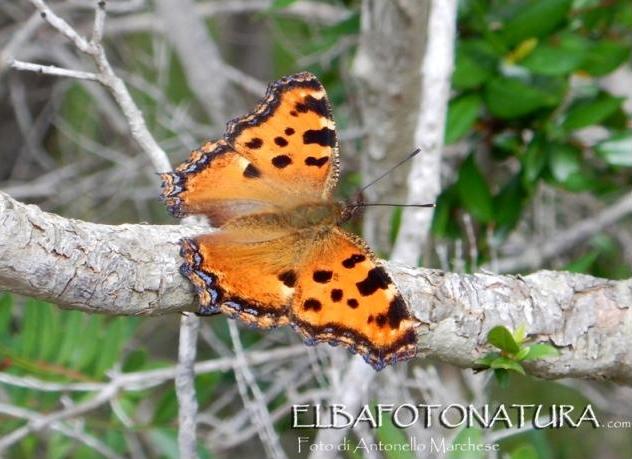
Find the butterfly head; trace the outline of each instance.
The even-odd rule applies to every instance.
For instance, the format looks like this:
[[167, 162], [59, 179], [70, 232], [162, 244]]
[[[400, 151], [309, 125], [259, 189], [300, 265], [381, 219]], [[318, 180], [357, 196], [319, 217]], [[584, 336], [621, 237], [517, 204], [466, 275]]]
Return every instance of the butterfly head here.
[[341, 224], [346, 222], [353, 218], [365, 205], [364, 198], [361, 191], [349, 198], [345, 201], [339, 203], [340, 209], [340, 219], [339, 223]]

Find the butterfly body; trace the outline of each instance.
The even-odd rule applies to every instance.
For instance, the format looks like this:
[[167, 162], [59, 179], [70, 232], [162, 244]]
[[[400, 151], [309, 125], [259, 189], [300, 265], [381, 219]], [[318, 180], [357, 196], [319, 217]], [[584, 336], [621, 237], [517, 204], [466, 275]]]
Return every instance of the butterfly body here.
[[192, 282], [198, 296], [200, 315], [221, 313], [262, 328], [291, 324], [309, 344], [323, 342], [342, 344], [360, 354], [375, 368], [414, 356], [416, 352], [415, 320], [386, 270], [360, 238], [343, 230], [339, 225], [348, 219], [357, 207], [336, 201], [332, 193], [338, 177], [338, 153], [334, 122], [324, 89], [316, 77], [308, 73], [300, 73], [271, 83], [264, 101], [251, 113], [230, 122], [223, 140], [207, 143], [192, 153], [190, 158], [173, 172], [163, 174], [163, 197], [170, 211], [177, 216], [193, 213], [206, 215], [216, 231], [181, 241], [182, 274]]

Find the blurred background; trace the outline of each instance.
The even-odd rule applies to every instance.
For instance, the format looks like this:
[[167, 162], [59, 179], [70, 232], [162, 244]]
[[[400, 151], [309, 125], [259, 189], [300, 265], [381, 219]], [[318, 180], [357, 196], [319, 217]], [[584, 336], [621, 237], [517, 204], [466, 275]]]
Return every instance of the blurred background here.
[[[439, 205], [414, 227], [398, 208], [374, 209], [355, 227], [381, 255], [409, 253], [398, 234], [405, 227], [423, 236], [414, 251], [396, 260], [457, 272], [529, 272], [541, 269], [568, 270], [616, 280], [632, 277], [632, 186], [632, 70], [631, 66], [632, 10], [627, 0], [461, 0], [457, 15], [442, 26], [456, 25], [454, 36], [436, 59], [438, 68], [453, 60], [453, 74], [446, 81], [443, 105], [432, 105], [433, 58], [425, 46], [433, 41], [428, 22], [435, 1], [240, 0], [236, 1], [110, 0], [103, 42], [110, 64], [126, 84], [154, 136], [175, 166], [205, 140], [221, 137], [227, 119], [247, 113], [263, 95], [267, 82], [303, 69], [316, 73], [327, 89], [338, 127], [343, 173], [337, 192], [345, 196], [420, 145], [424, 148], [415, 179], [416, 197]], [[109, 317], [66, 311], [40, 301], [0, 292], [0, 440], [39, 416], [72, 407], [96, 394], [119, 375], [133, 375], [104, 403], [20, 440], [6, 452], [10, 458], [177, 458], [177, 406], [172, 371], [177, 358], [178, 316], [151, 318]], [[175, 223], [158, 200], [159, 182], [153, 168], [131, 137], [126, 120], [108, 91], [97, 82], [11, 70], [11, 59], [95, 72], [94, 62], [44, 22], [30, 1], [0, 1], [0, 189], [15, 198], [63, 216], [101, 223]], [[297, 454], [297, 435], [325, 441], [327, 432], [291, 429], [290, 406], [299, 403], [343, 403], [352, 360], [344, 349], [305, 347], [290, 329], [265, 332], [239, 328], [239, 341], [247, 352], [265, 352], [256, 364], [241, 368], [231, 362], [235, 340], [222, 316], [203, 320], [198, 351], [199, 361], [212, 362], [195, 378], [199, 408], [199, 457], [308, 457], [309, 451]], [[485, 372], [477, 374], [435, 362], [417, 361], [368, 376], [365, 403], [528, 403], [593, 405], [602, 421], [631, 418], [632, 390], [621, 385], [571, 380], [549, 382], [514, 374], [504, 388]], [[632, 432], [629, 428], [483, 430], [397, 429], [388, 423], [378, 429], [357, 429], [334, 436], [402, 444], [410, 437], [498, 442], [501, 452], [424, 453], [418, 457], [541, 459], [554, 458], [629, 458], [632, 454]], [[95, 1], [66, 0], [47, 3], [80, 33], [89, 36], [93, 24]], [[407, 166], [370, 190], [369, 200], [405, 203], [411, 187]], [[414, 453], [342, 452], [340, 457], [415, 457]], [[441, 137], [425, 143], [427, 132]], [[317, 457], [337, 457], [335, 451]]]

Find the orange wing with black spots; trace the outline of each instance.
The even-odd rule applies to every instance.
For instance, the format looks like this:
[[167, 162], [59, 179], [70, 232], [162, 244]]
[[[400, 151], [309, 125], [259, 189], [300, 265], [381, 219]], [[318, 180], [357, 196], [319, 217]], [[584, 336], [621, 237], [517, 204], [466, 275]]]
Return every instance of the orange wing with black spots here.
[[163, 185], [162, 197], [171, 213], [178, 218], [191, 213], [209, 216], [212, 226], [220, 226], [234, 217], [264, 211], [278, 210], [298, 203], [329, 198], [338, 176], [338, 154], [335, 127], [329, 103], [324, 89], [316, 77], [308, 73], [300, 73], [274, 82], [268, 88], [265, 98], [252, 113], [229, 122], [224, 139], [207, 143], [192, 153], [189, 159], [174, 171], [161, 174]]
[[265, 98], [252, 113], [228, 123], [225, 139], [238, 152], [250, 160], [263, 176], [273, 176], [276, 184], [292, 189], [298, 188], [304, 196], [310, 197], [329, 198], [336, 183], [338, 174], [338, 149], [335, 125], [325, 89], [315, 76], [306, 72], [280, 79], [270, 85]]
[[361, 355], [376, 369], [413, 357], [416, 353], [416, 336], [415, 331], [418, 321], [412, 317], [404, 300], [389, 275], [361, 239], [345, 232], [339, 228], [335, 228], [314, 246], [312, 254], [299, 266], [295, 294], [292, 300], [290, 321], [309, 342], [327, 342], [331, 344], [342, 344]]
[[308, 343], [325, 342], [344, 345], [361, 355], [376, 369], [414, 356], [416, 351], [415, 321], [388, 274], [361, 239], [344, 232], [338, 225], [347, 213], [342, 205], [333, 201], [332, 192], [338, 178], [338, 153], [334, 122], [324, 89], [316, 77], [308, 73], [301, 73], [272, 82], [263, 101], [250, 114], [229, 122], [223, 139], [207, 143], [192, 153], [189, 159], [173, 172], [162, 174], [163, 184], [162, 197], [173, 215], [204, 214], [219, 230], [181, 241], [181, 254], [184, 260], [180, 270], [193, 284], [199, 300], [198, 315], [223, 314], [263, 328], [289, 324], [299, 331]]
[[181, 271], [193, 284], [198, 295], [200, 307], [198, 311], [198, 315], [209, 315], [222, 312], [231, 317], [236, 317], [249, 324], [265, 328], [289, 324], [288, 309], [294, 293], [295, 280], [291, 274], [296, 261], [288, 248], [298, 242], [294, 234], [288, 233], [274, 239], [266, 240], [271, 235], [256, 233], [238, 235], [220, 232], [182, 240], [181, 254], [186, 261], [181, 267]]
[[217, 142], [210, 142], [193, 151], [189, 159], [171, 172], [160, 174], [163, 181], [162, 198], [173, 215], [179, 217], [189, 214], [202, 214], [207, 216], [213, 226], [220, 226], [236, 216], [276, 209], [274, 201], [279, 201], [279, 191], [267, 181], [260, 180], [260, 174], [249, 160], [235, 152], [223, 139]]

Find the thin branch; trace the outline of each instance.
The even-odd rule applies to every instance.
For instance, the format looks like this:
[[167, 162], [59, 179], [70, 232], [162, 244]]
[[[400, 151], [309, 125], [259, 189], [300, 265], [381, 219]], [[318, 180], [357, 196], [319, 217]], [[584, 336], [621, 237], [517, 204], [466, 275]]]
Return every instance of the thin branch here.
[[[78, 429], [71, 428], [63, 423], [57, 422], [52, 422], [49, 427], [54, 430], [68, 437], [76, 440], [93, 449], [108, 459], [123, 459], [123, 457], [117, 454], [106, 445], [98, 439]], [[37, 422], [42, 416], [41, 414], [11, 405], [0, 403], [0, 413], [14, 417], [27, 420], [31, 422]]]
[[514, 257], [499, 258], [494, 265], [498, 272], [513, 272], [538, 268], [551, 259], [571, 249], [632, 213], [632, 192], [629, 192], [612, 204], [591, 217], [577, 223], [546, 241], [542, 241], [526, 247], [520, 254]]
[[217, 125], [223, 125], [226, 119], [236, 114], [235, 110], [239, 111], [239, 106], [235, 103], [237, 96], [224, 71], [223, 61], [219, 49], [209, 35], [204, 19], [195, 13], [195, 2], [191, 0], [156, 0], [156, 8], [161, 21], [166, 25], [164, 33], [166, 38], [173, 46], [184, 69], [188, 84], [210, 119]]
[[[246, 409], [250, 411], [253, 417], [260, 438], [264, 446], [266, 453], [266, 457], [273, 459], [285, 459], [286, 456], [280, 444], [279, 438], [275, 430], [271, 420], [271, 416], [268, 410], [266, 401], [248, 364], [244, 356], [244, 350], [239, 336], [239, 332], [236, 323], [232, 321], [228, 325], [236, 359], [235, 376], [240, 394]], [[253, 396], [252, 401], [249, 395], [249, 388]]]
[[100, 1], [96, 8], [93, 35], [94, 40], [88, 41], [83, 37], [63, 19], [56, 15], [43, 0], [30, 0], [47, 22], [60, 33], [65, 36], [82, 52], [92, 57], [98, 70], [98, 81], [108, 88], [121, 109], [129, 125], [132, 136], [152, 163], [156, 172], [163, 172], [171, 169], [168, 157], [148, 130], [143, 116], [133, 100], [124, 82], [114, 72], [108, 60], [100, 41], [103, 30], [105, 18], [105, 3]]
[[31, 433], [39, 431], [47, 427], [60, 421], [79, 416], [97, 408], [106, 403], [117, 393], [119, 386], [115, 383], [111, 383], [105, 387], [92, 398], [69, 408], [65, 409], [35, 418], [25, 425], [0, 438], [0, 453], [4, 451]]
[[[214, 1], [196, 2], [194, 10], [196, 16], [206, 18], [222, 15], [256, 13], [261, 12], [288, 17], [293, 17], [311, 23], [319, 23], [325, 25], [332, 25], [349, 18], [352, 13], [349, 9], [320, 2], [300, 0], [286, 8], [269, 11], [274, 0], [233, 0], [221, 2]], [[107, 35], [115, 35], [148, 31], [164, 32], [166, 26], [154, 13], [143, 13], [124, 15], [112, 20], [106, 32]]]
[[81, 51], [87, 54], [94, 54], [94, 47], [72, 27], [63, 19], [54, 13], [43, 0], [29, 0], [35, 6], [40, 13], [41, 17], [51, 25], [55, 29], [69, 40]]
[[[90, 382], [80, 382], [60, 383], [43, 380], [29, 376], [18, 376], [0, 371], [0, 383], [18, 387], [47, 392], [87, 392], [103, 390], [110, 383]], [[168, 381], [175, 379], [177, 372], [177, 366], [129, 373], [120, 373], [112, 376], [122, 391], [140, 391], [155, 387]], [[286, 360], [303, 356], [307, 353], [308, 349], [302, 344], [258, 351], [244, 352], [244, 357], [249, 365], [254, 366], [276, 361]], [[194, 369], [196, 375], [219, 371], [227, 371], [235, 368], [236, 364], [234, 357], [224, 357], [195, 363]]]
[[194, 369], [200, 320], [196, 315], [184, 313], [181, 318], [178, 353], [178, 363], [175, 381], [178, 404], [178, 442], [180, 459], [197, 459], [197, 415], [198, 407], [194, 383], [195, 374]]
[[56, 76], [73, 78], [78, 79], [96, 81], [101, 82], [101, 76], [95, 73], [76, 70], [67, 69], [51, 65], [43, 65], [15, 60], [11, 60], [9, 65], [12, 69], [22, 71], [27, 71]]

